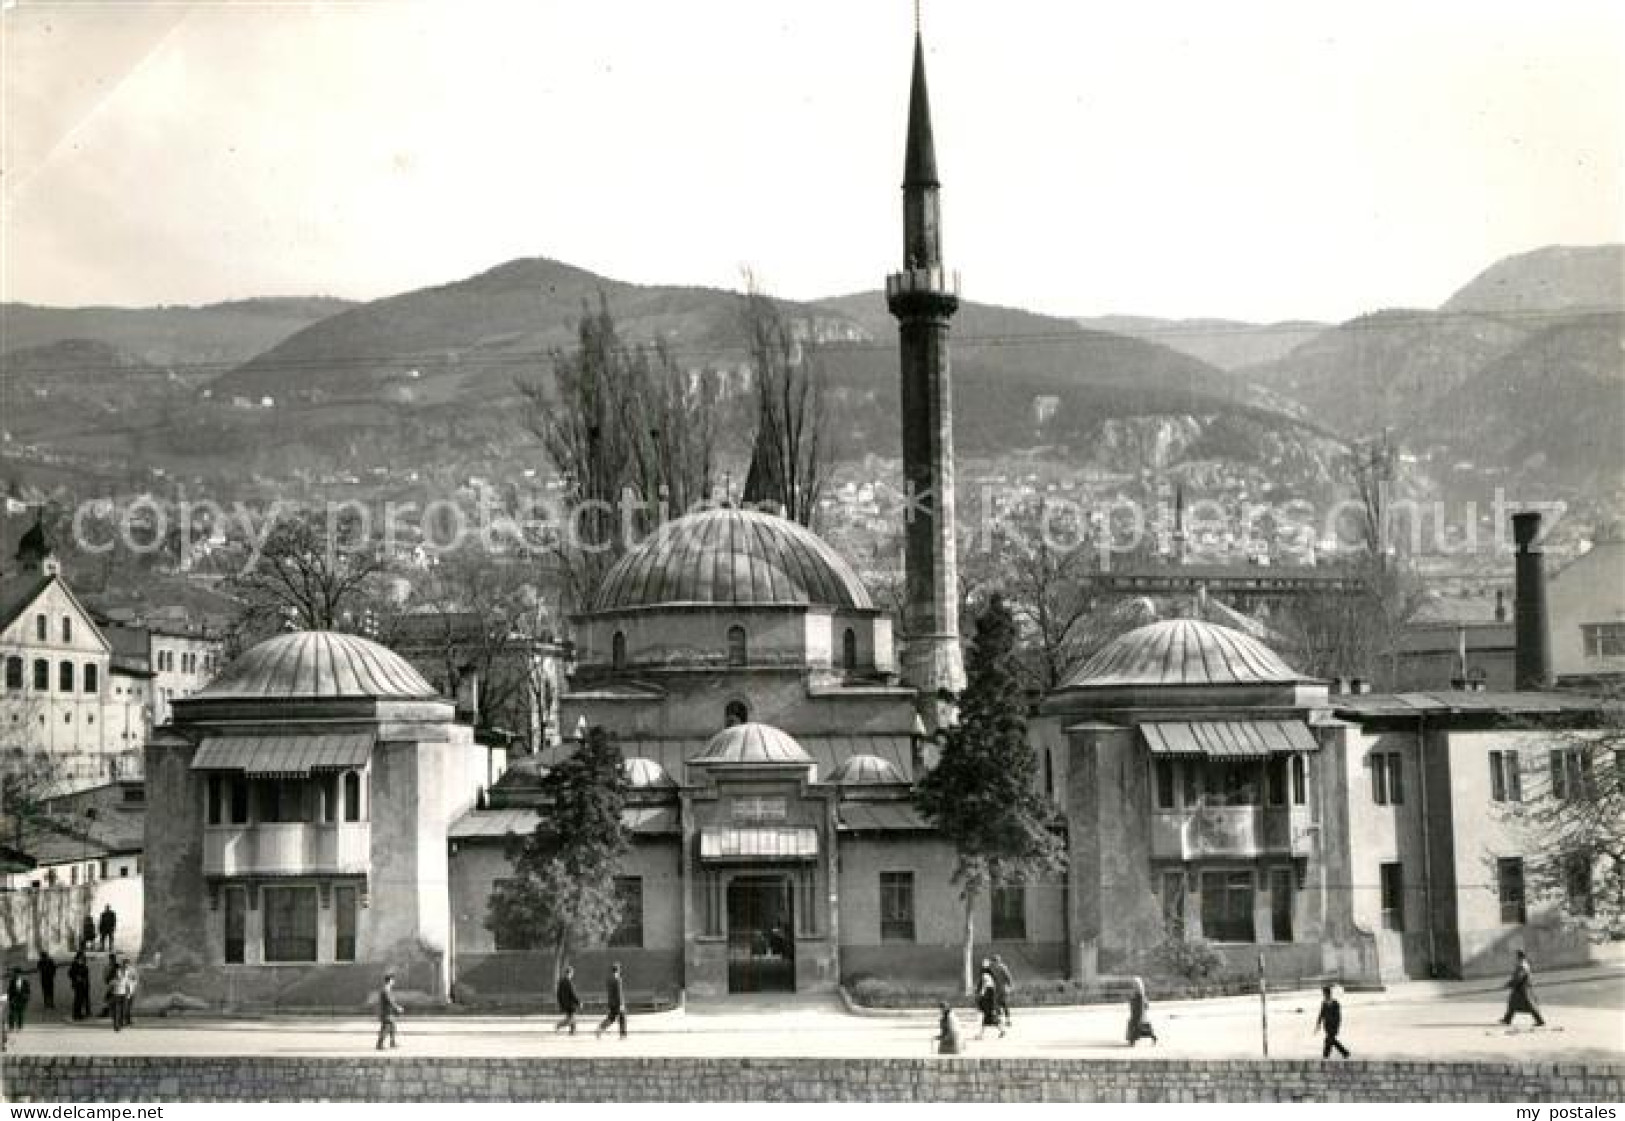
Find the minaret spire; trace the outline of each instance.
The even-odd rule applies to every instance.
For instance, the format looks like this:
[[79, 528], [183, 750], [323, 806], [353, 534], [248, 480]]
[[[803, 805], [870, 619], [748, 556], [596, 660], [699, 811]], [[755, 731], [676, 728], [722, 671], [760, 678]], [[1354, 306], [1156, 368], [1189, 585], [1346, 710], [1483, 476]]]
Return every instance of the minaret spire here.
[[965, 685], [959, 637], [951, 382], [949, 366], [949, 323], [958, 306], [958, 277], [944, 268], [941, 233], [940, 190], [917, 4], [916, 25], [904, 173], [903, 269], [887, 278], [888, 307], [899, 322], [903, 462], [907, 500], [905, 569], [907, 585], [904, 624], [904, 680], [918, 690], [920, 712], [933, 730], [948, 719], [948, 706], [939, 699], [944, 693], [957, 694]]

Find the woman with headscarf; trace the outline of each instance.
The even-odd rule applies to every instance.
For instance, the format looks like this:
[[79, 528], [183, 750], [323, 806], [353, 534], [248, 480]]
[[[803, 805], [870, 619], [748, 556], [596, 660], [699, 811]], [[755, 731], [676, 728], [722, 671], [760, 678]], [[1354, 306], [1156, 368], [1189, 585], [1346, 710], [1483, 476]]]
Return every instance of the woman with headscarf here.
[[935, 1040], [937, 1053], [948, 1055], [962, 1054], [963, 1046], [957, 1019], [948, 1001], [940, 1001], [939, 1006], [939, 1034]]
[[1142, 1038], [1150, 1038], [1155, 1045], [1158, 1039], [1148, 1017], [1148, 1008], [1149, 1004], [1143, 979], [1137, 976], [1132, 979], [1133, 986], [1129, 1000], [1129, 1018], [1126, 1033], [1127, 1042], [1132, 1047]]
[[982, 1015], [981, 1023], [977, 1038], [982, 1038], [989, 1027], [996, 1028], [1001, 1039], [1005, 1034], [1005, 1028], [1000, 1013], [997, 984], [992, 969], [991, 960], [983, 959], [977, 990], [977, 1006]]

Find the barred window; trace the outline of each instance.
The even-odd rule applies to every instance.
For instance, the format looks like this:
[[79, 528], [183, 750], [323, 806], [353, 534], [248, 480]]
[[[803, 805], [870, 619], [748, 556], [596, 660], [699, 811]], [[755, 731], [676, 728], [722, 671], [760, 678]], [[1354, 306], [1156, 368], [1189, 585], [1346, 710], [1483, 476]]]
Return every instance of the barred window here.
[[265, 962], [313, 962], [317, 960], [317, 891], [315, 887], [269, 887], [264, 888]]
[[1500, 909], [1500, 919], [1503, 924], [1521, 925], [1527, 922], [1524, 892], [1524, 863], [1521, 857], [1497, 859], [1497, 886]]
[[1401, 863], [1383, 863], [1380, 867], [1380, 880], [1382, 924], [1385, 929], [1396, 931], [1404, 931], [1404, 904], [1403, 871]]
[[1025, 886], [1021, 884], [995, 885], [991, 891], [991, 936], [995, 940], [1024, 941], [1027, 935]]
[[894, 941], [915, 942], [914, 874], [910, 872], [881, 872], [880, 877], [881, 919], [881, 941]]
[[644, 945], [643, 892], [643, 879], [638, 876], [617, 876], [614, 881], [616, 894], [620, 904], [620, 919], [608, 942], [611, 947], [640, 948]]

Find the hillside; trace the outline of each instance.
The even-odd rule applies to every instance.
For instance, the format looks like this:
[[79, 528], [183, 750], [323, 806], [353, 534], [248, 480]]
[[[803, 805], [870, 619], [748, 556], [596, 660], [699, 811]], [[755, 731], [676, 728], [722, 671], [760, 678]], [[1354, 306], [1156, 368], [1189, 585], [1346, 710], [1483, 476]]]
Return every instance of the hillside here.
[[1184, 353], [1226, 371], [1273, 361], [1312, 339], [1328, 328], [1328, 324], [1306, 321], [1288, 321], [1266, 324], [1220, 319], [1165, 319], [1143, 316], [1111, 315], [1079, 318], [1073, 321], [1086, 329], [1110, 332], [1159, 344]]
[[0, 357], [8, 368], [11, 352], [79, 339], [101, 342], [151, 366], [174, 366], [182, 377], [201, 380], [256, 355], [302, 328], [351, 306], [347, 301], [323, 297], [256, 298], [199, 307], [111, 308], [53, 308], [14, 303], [0, 304]]
[[1500, 260], [1464, 286], [1442, 305], [1442, 311], [1525, 318], [1546, 313], [1568, 313], [1625, 308], [1625, 245], [1606, 245], [1590, 247], [1550, 246]]

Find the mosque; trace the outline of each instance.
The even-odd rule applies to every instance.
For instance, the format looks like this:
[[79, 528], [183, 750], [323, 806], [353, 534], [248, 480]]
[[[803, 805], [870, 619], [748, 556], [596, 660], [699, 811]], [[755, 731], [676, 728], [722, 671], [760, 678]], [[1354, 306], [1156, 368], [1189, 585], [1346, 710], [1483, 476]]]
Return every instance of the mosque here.
[[[680, 518], [623, 555], [574, 627], [578, 658], [560, 706], [563, 728], [605, 727], [627, 760], [631, 848], [619, 879], [624, 918], [605, 946], [583, 948], [573, 959], [586, 978], [620, 960], [634, 993], [709, 995], [764, 991], [823, 992], [859, 977], [946, 979], [957, 976], [963, 926], [950, 846], [912, 808], [910, 786], [933, 761], [934, 733], [952, 716], [944, 700], [964, 685], [957, 614], [949, 332], [959, 280], [944, 264], [938, 179], [921, 41], [915, 40], [905, 167], [903, 267], [885, 285], [900, 330], [903, 469], [920, 507], [906, 526], [907, 600], [898, 636], [846, 559], [803, 526], [765, 513], [720, 507]], [[453, 707], [399, 656], [354, 635], [303, 633], [278, 636], [249, 651], [201, 693], [175, 703], [174, 719], [149, 743], [145, 954], [171, 989], [208, 1001], [324, 1004], [362, 998], [386, 966], [428, 997], [538, 997], [552, 981], [546, 954], [498, 945], [484, 923], [493, 885], [508, 873], [508, 843], [537, 824], [537, 779], [573, 742], [512, 764], [454, 721]], [[1111, 643], [1039, 705], [1029, 735], [1070, 861], [1055, 879], [999, 889], [979, 902], [979, 952], [1000, 952], [1021, 977], [1088, 977], [1144, 971], [1144, 951], [1165, 938], [1204, 937], [1239, 971], [1264, 961], [1272, 976], [1370, 978], [1402, 967], [1378, 954], [1391, 899], [1376, 897], [1376, 863], [1416, 841], [1356, 792], [1364, 766], [1348, 729], [1363, 716], [1250, 636], [1200, 619], [1156, 621]], [[1424, 873], [1414, 870], [1398, 910], [1421, 928]]]

